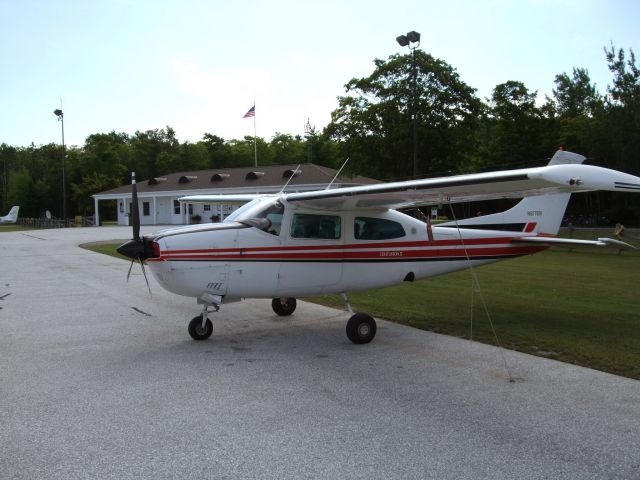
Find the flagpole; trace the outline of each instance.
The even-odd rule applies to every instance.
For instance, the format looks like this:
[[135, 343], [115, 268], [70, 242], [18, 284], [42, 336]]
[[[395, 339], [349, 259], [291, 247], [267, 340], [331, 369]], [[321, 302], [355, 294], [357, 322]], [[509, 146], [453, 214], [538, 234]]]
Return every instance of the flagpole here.
[[258, 165], [257, 160], [257, 135], [256, 125], [255, 104], [255, 99], [254, 102], [254, 114], [253, 118], [254, 122], [254, 161], [255, 167], [256, 169]]

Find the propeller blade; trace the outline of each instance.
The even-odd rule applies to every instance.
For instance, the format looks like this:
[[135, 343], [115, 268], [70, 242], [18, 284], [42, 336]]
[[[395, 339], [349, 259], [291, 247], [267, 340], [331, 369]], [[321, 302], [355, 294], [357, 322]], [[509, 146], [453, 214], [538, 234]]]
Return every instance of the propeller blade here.
[[133, 239], [136, 240], [140, 240], [140, 225], [139, 210], [135, 172], [132, 172], [132, 211], [131, 213], [132, 217]]
[[141, 259], [139, 259], [143, 274], [149, 293], [150, 297], [152, 297], [152, 293], [151, 291], [149, 282], [147, 277], [145, 268], [144, 263]]
[[127, 283], [129, 281], [129, 277], [130, 277], [133, 265], [135, 260], [133, 258], [129, 267], [126, 279]]

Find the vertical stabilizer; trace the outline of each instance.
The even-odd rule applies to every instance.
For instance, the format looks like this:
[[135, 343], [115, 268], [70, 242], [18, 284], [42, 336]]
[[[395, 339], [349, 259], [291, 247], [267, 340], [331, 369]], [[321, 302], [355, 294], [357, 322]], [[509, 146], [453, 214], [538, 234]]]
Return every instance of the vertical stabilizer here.
[[[504, 212], [465, 219], [458, 221], [459, 226], [468, 228], [494, 230], [522, 231], [522, 232], [554, 235], [558, 233], [571, 194], [567, 193], [526, 197], [512, 208]], [[558, 150], [554, 155], [548, 165], [577, 164], [582, 164], [586, 157], [575, 153]], [[453, 221], [440, 226], [455, 226]]]

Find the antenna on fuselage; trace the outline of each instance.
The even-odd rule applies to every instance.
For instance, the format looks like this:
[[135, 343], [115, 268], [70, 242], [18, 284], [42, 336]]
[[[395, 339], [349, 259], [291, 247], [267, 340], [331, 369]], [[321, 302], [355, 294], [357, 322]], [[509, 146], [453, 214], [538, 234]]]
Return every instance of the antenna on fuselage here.
[[337, 178], [341, 172], [348, 162], [350, 158], [348, 156], [347, 158], [336, 174], [331, 181], [327, 186], [325, 189], [326, 190], [330, 189], [330, 188], [333, 183]]
[[294, 170], [285, 184], [282, 188], [279, 194], [282, 194], [288, 185], [296, 175], [298, 172], [301, 164], [298, 164], [298, 165], [295, 170]]

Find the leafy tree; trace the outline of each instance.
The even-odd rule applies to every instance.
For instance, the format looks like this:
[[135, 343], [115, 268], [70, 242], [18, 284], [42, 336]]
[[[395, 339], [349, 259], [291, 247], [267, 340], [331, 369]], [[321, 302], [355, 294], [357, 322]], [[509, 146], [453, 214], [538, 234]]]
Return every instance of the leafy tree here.
[[592, 84], [587, 70], [580, 68], [573, 68], [573, 74], [571, 78], [565, 73], [560, 74], [555, 77], [555, 81], [556, 88], [553, 89], [558, 115], [565, 118], [570, 118], [582, 116], [587, 117], [594, 117], [601, 109], [603, 105], [603, 99], [597, 92], [595, 84]]
[[554, 112], [548, 101], [543, 110], [536, 105], [537, 92], [530, 92], [524, 83], [512, 80], [498, 85], [494, 89], [488, 106], [483, 128], [479, 159], [476, 159], [476, 164], [484, 169], [500, 169], [539, 165], [541, 159], [548, 157], [549, 153], [557, 147], [556, 141], [550, 138], [551, 125], [554, 119], [544, 115]]
[[[339, 97], [339, 106], [332, 114], [332, 120], [325, 130], [330, 137], [341, 142], [343, 155], [352, 158], [350, 168], [368, 172], [379, 178], [406, 177], [412, 174], [413, 145], [412, 141], [413, 87], [413, 55], [393, 55], [387, 60], [374, 60], [375, 69], [369, 77], [350, 80], [345, 86], [347, 96]], [[475, 95], [475, 90], [464, 83], [452, 66], [420, 50], [415, 50], [416, 79], [415, 92], [417, 100], [418, 144], [420, 167], [424, 173], [455, 169], [462, 162], [464, 155], [472, 147], [473, 131], [482, 104]]]
[[279, 164], [302, 163], [306, 161], [307, 152], [306, 151], [306, 145], [299, 136], [295, 137], [289, 134], [285, 134], [277, 132], [272, 138], [269, 144], [275, 163]]

